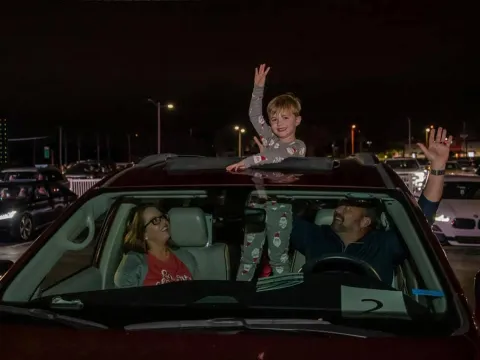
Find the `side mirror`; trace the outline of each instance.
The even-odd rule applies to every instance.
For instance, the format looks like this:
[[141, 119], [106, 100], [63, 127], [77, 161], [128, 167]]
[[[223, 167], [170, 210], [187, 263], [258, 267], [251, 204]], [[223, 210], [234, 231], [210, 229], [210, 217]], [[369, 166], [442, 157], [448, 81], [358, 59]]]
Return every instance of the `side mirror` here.
[[266, 212], [264, 209], [250, 208], [246, 208], [244, 213], [245, 217], [244, 219], [245, 223], [245, 231], [248, 233], [255, 233], [264, 232], [266, 225]]
[[475, 275], [474, 282], [474, 303], [475, 305], [474, 310], [476, 319], [479, 324], [480, 324], [480, 271]]
[[0, 260], [0, 277], [2, 277], [11, 267], [14, 263], [13, 261], [9, 260]]

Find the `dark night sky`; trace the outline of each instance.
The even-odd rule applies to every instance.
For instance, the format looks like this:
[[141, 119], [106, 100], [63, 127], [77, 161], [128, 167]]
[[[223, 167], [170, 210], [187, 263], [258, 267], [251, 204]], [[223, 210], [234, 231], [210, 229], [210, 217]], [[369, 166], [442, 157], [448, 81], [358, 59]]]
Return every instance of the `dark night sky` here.
[[0, 114], [9, 118], [12, 136], [53, 135], [60, 124], [70, 133], [90, 134], [109, 131], [115, 137], [128, 132], [155, 133], [155, 108], [144, 100], [149, 97], [175, 102], [178, 108], [175, 113], [163, 114], [164, 134], [186, 131], [192, 126], [198, 136], [206, 137], [220, 127], [240, 121], [245, 122], [255, 66], [262, 61], [272, 65], [266, 96], [267, 100], [284, 91], [293, 91], [303, 100], [305, 122], [325, 127], [335, 137], [341, 137], [352, 123], [357, 123], [367, 137], [378, 143], [384, 139], [401, 140], [407, 137], [406, 116], [412, 117], [414, 135], [421, 136], [423, 128], [430, 123], [448, 126], [454, 132], [458, 132], [465, 120], [470, 131], [480, 130], [479, 54], [474, 10], [435, 1], [327, 1], [305, 7], [302, 2], [291, 2], [286, 6], [235, 1], [221, 5], [209, 1], [189, 2], [172, 1], [142, 2], [71, 2], [68, 7], [10, 9], [0, 14]]

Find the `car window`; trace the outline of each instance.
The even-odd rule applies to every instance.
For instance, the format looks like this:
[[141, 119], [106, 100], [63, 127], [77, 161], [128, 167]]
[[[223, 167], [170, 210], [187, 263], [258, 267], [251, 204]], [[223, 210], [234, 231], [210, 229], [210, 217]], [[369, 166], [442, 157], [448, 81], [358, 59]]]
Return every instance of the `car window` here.
[[[94, 240], [86, 247], [80, 251], [66, 251], [46, 276], [40, 285], [40, 291], [43, 291], [74, 274], [92, 265], [92, 264], [97, 246], [99, 233], [106, 216], [106, 212], [98, 216], [95, 220], [95, 231]], [[86, 240], [89, 233], [87, 226], [85, 226], [78, 236], [75, 237], [74, 242], [81, 243]]]
[[0, 199], [3, 200], [14, 200], [29, 199], [32, 193], [32, 186], [31, 186], [24, 184], [17, 184], [19, 185], [12, 184], [14, 185], [4, 186], [0, 186]]
[[446, 165], [446, 169], [449, 170], [458, 170], [460, 169], [460, 165], [457, 163], [447, 163]]
[[419, 169], [419, 166], [416, 160], [385, 160], [386, 164], [387, 164], [395, 170], [414, 170]]
[[36, 200], [44, 200], [49, 198], [50, 196], [50, 195], [45, 185], [37, 185], [35, 188], [34, 192], [34, 196]]
[[46, 178], [47, 181], [55, 182], [58, 181], [62, 181], [63, 179], [63, 177], [61, 173], [57, 171], [51, 170], [46, 170], [48, 171], [43, 171], [42, 173]]
[[2, 173], [4, 181], [9, 181], [28, 180], [36, 180], [38, 175], [38, 172], [34, 171], [8, 171]]
[[443, 199], [446, 200], [480, 200], [480, 182], [475, 182], [445, 182], [444, 186]]

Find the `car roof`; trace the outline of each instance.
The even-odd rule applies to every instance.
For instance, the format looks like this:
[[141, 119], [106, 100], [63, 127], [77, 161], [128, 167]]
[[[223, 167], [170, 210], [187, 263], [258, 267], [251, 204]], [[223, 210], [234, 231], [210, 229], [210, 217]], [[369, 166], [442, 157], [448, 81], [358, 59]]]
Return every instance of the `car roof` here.
[[416, 158], [404, 157], [395, 157], [397, 158], [393, 158], [385, 159], [385, 161], [401, 161], [412, 160], [417, 161], [417, 159]]
[[60, 171], [57, 167], [49, 165], [47, 166], [43, 166], [33, 167], [35, 166], [25, 167], [7, 168], [2, 170], [1, 172], [3, 173], [14, 172], [39, 172], [47, 170], [53, 170]]
[[[254, 178], [264, 175], [273, 176], [277, 174], [296, 174], [298, 179], [291, 184], [295, 186], [322, 187], [338, 187], [395, 188], [385, 169], [372, 154], [360, 154], [354, 157], [342, 160], [336, 160], [329, 158], [287, 158], [282, 163], [265, 165], [254, 168], [248, 169], [248, 176], [245, 172], [235, 173], [230, 173], [225, 170], [226, 166], [241, 160], [237, 158], [184, 157], [175, 155], [163, 161], [159, 160], [141, 161], [136, 166], [123, 170], [109, 178], [100, 187], [105, 188], [155, 187], [160, 186], [186, 186], [190, 187], [201, 186], [252, 186]], [[286, 184], [271, 182], [267, 180], [264, 185], [276, 184], [285, 186]], [[162, 155], [156, 155], [161, 159]], [[390, 185], [386, 186], [386, 180]]]
[[472, 174], [470, 175], [446, 175], [445, 178], [445, 182], [480, 182], [480, 176]]
[[17, 168], [9, 168], [2, 170], [2, 173], [11, 172], [38, 172], [38, 169], [34, 167], [21, 167]]
[[17, 181], [12, 181], [4, 182], [0, 182], [0, 187], [16, 186], [31, 186], [44, 185], [49, 183], [43, 180], [39, 181], [35, 180], [19, 180]]

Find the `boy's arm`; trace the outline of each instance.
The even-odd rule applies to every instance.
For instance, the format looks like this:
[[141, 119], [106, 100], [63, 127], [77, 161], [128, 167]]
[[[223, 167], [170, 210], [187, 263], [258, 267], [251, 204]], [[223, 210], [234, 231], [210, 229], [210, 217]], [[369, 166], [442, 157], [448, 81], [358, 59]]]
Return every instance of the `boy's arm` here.
[[270, 126], [266, 122], [263, 116], [262, 103], [263, 95], [264, 91], [264, 87], [255, 85], [254, 87], [250, 104], [249, 113], [250, 120], [255, 129], [260, 136], [260, 140], [264, 146], [267, 146], [268, 142], [274, 135]]
[[[254, 165], [262, 165], [267, 164], [278, 163], [282, 161], [288, 157], [301, 157], [305, 156], [306, 151], [306, 147], [304, 143], [300, 140], [296, 140], [290, 144], [285, 144], [278, 142], [275, 145], [275, 146], [265, 150], [262, 152], [244, 159], [243, 163], [246, 169]], [[278, 148], [275, 147], [278, 143]]]

